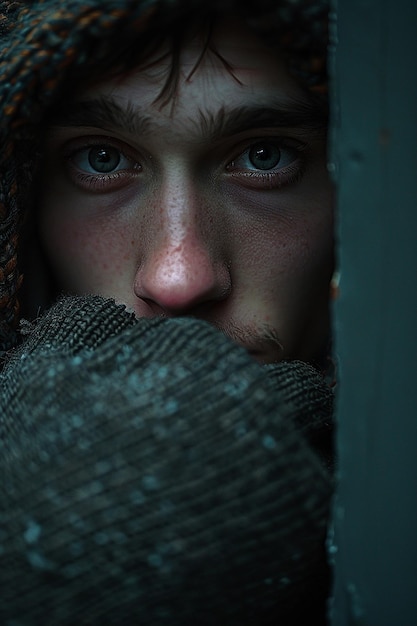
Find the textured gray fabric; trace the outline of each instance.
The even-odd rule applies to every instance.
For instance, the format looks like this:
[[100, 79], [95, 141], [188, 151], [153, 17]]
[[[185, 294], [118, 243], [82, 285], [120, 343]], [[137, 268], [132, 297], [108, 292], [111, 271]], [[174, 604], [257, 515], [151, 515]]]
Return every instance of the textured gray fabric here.
[[26, 343], [10, 357], [1, 377], [0, 449], [2, 461], [0, 500], [0, 621], [1, 625], [133, 624], [157, 626], [291, 624], [320, 624], [327, 587], [324, 544], [331, 480], [296, 423], [309, 423], [323, 400], [323, 420], [331, 407], [329, 392], [309, 366], [280, 364], [268, 372], [206, 322], [189, 319], [137, 320], [114, 302], [93, 297], [64, 299], [33, 326], [25, 326]]

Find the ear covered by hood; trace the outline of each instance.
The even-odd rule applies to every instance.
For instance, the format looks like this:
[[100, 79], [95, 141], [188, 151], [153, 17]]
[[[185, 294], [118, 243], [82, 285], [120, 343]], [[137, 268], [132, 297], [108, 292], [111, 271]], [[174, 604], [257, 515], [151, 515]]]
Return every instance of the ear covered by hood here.
[[222, 11], [238, 12], [264, 41], [279, 46], [287, 57], [290, 69], [307, 88], [317, 93], [325, 93], [328, 7], [327, 0], [213, 0], [99, 0], [34, 0], [23, 2], [8, 0], [0, 0], [0, 285], [0, 351], [5, 351], [17, 343], [19, 337], [16, 329], [19, 317], [18, 292], [22, 279], [17, 258], [20, 224], [30, 202], [30, 190], [37, 150], [36, 137], [45, 114], [76, 74], [78, 68], [89, 66], [94, 70], [94, 63], [102, 61], [110, 40], [116, 43], [127, 34], [135, 34], [138, 44], [163, 23], [178, 23], [181, 17], [197, 10], [203, 16]]

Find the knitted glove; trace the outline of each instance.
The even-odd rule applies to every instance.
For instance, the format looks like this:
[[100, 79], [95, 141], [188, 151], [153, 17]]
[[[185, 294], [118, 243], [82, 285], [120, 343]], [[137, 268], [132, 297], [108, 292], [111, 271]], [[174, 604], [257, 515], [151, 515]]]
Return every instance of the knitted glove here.
[[6, 363], [1, 378], [0, 458], [2, 463], [0, 498], [0, 623], [5, 626], [120, 625], [218, 626], [295, 625], [324, 623], [324, 602], [327, 586], [324, 543], [331, 482], [316, 454], [296, 427], [295, 408], [314, 418], [321, 394], [325, 406], [329, 406], [329, 392], [303, 364], [276, 367], [272, 377], [243, 350], [205, 322], [191, 319], [137, 319], [112, 301], [91, 297], [64, 299], [27, 331], [28, 338]]

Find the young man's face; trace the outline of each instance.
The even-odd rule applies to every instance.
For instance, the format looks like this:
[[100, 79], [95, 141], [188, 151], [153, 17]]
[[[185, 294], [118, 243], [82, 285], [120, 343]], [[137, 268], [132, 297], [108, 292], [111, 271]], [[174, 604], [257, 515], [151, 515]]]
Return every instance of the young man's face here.
[[234, 68], [231, 74], [217, 56], [209, 52], [190, 78], [190, 74], [202, 50], [197, 40], [182, 50], [179, 85], [176, 100], [163, 107], [156, 101], [171, 65], [169, 57], [144, 72], [143, 68], [117, 79], [106, 80], [76, 94], [49, 132], [40, 189], [40, 229], [42, 242], [60, 287], [67, 292], [100, 294], [124, 303], [140, 317], [187, 315], [210, 321], [249, 350], [262, 363], [288, 358], [316, 359], [329, 338], [328, 300], [333, 261], [332, 194], [326, 168], [326, 143], [323, 114], [289, 75], [282, 61], [241, 26], [219, 28], [214, 40], [217, 51]]

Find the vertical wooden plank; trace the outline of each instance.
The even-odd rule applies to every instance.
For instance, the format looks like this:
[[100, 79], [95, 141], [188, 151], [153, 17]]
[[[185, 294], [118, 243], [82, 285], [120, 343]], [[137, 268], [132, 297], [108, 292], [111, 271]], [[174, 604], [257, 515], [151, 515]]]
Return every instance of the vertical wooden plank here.
[[335, 307], [335, 331], [340, 380], [337, 412], [338, 432], [339, 482], [334, 504], [333, 531], [329, 539], [329, 552], [334, 564], [335, 582], [330, 608], [331, 626], [414, 626], [417, 622], [417, 16], [417, 3], [413, 0], [340, 0], [334, 5], [337, 15], [337, 44], [332, 66], [335, 103], [333, 135], [333, 167], [338, 188], [338, 223], [340, 278], [340, 296]]

